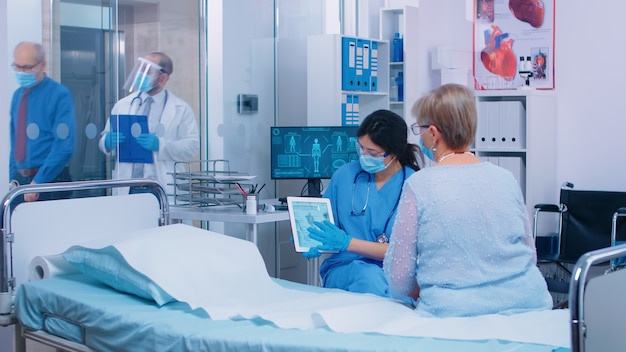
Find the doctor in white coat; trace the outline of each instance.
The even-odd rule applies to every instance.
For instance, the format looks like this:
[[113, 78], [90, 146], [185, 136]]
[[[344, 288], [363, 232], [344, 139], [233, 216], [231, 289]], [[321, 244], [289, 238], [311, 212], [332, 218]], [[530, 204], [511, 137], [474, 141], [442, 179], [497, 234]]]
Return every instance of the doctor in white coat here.
[[[174, 194], [173, 178], [171, 174], [174, 170], [176, 161], [193, 161], [199, 151], [199, 132], [198, 123], [191, 108], [185, 101], [168, 91], [165, 86], [173, 70], [173, 62], [165, 53], [154, 52], [142, 58], [138, 58], [135, 67], [129, 76], [124, 87], [130, 94], [116, 103], [112, 109], [111, 115], [148, 115], [149, 133], [138, 133], [132, 127], [130, 136], [120, 132], [112, 132], [108, 119], [99, 144], [100, 149], [107, 155], [116, 155], [118, 144], [129, 138], [135, 138], [140, 146], [152, 152], [154, 163], [140, 163], [120, 162], [118, 157], [112, 174], [112, 179], [147, 178], [158, 181], [166, 190], [169, 196]], [[118, 188], [117, 194], [137, 193], [150, 191], [134, 187], [130, 188]], [[176, 167], [180, 173], [186, 171], [184, 164], [178, 163]]]

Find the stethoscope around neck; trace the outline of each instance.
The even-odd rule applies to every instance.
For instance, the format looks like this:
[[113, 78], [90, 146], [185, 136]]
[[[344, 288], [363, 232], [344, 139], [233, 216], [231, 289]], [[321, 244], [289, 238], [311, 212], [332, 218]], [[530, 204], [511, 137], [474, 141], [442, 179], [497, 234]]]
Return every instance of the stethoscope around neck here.
[[[371, 174], [361, 169], [355, 176], [353, 183], [352, 197], [351, 206], [351, 215], [356, 216], [365, 214], [368, 206], [370, 190], [371, 182], [372, 178]], [[362, 174], [367, 176], [367, 189], [365, 201], [363, 206], [361, 210], [357, 211], [354, 207], [356, 190], [358, 181]], [[395, 203], [393, 208], [390, 212], [387, 218], [383, 229], [383, 233], [377, 237], [377, 242], [384, 243], [388, 243], [388, 237], [386, 234], [388, 225], [392, 216], [395, 212], [398, 206], [401, 197], [402, 191], [402, 183]], [[403, 180], [407, 179], [406, 178], [406, 170], [404, 166], [402, 166]]]
[[[137, 107], [135, 110], [135, 115], [138, 115], [140, 110], [144, 103], [145, 99], [141, 97], [142, 92], [140, 91], [131, 101], [129, 106], [128, 113], [130, 116], [132, 109], [133, 111], [133, 106], [137, 101]], [[168, 97], [168, 91], [166, 90], [163, 92], [165, 93], [163, 107], [160, 115], [159, 116], [159, 123], [164, 110], [167, 103]]]

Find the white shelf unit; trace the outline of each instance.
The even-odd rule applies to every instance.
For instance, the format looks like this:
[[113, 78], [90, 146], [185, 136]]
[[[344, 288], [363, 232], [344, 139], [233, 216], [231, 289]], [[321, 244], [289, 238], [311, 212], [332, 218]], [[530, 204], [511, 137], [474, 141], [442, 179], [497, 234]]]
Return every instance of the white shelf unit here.
[[397, 77], [399, 71], [403, 71], [403, 84], [404, 88], [403, 101], [390, 101], [389, 109], [404, 117], [407, 120], [411, 119], [410, 110], [419, 97], [419, 79], [418, 66], [421, 60], [420, 59], [424, 54], [419, 54], [418, 38], [419, 34], [418, 21], [418, 8], [413, 6], [406, 6], [399, 8], [382, 8], [380, 11], [380, 19], [379, 24], [380, 28], [379, 39], [389, 42], [389, 50], [388, 55], [391, 57], [392, 44], [395, 33], [399, 33], [403, 40], [403, 62], [389, 62], [389, 73], [387, 77], [380, 75], [380, 81], [386, 80], [389, 86], [392, 78]]
[[[475, 91], [478, 110], [478, 122], [476, 139], [473, 150], [479, 158], [494, 162], [504, 159], [504, 167], [518, 173], [517, 177], [524, 195], [526, 206], [531, 217], [535, 203], [554, 203], [558, 196], [558, 184], [556, 178], [556, 101], [554, 91], [526, 90], [492, 90], [490, 91]], [[488, 135], [487, 141], [483, 141], [484, 135]], [[495, 109], [486, 104], [495, 104]], [[510, 139], [516, 137], [515, 142]], [[511, 164], [515, 160], [520, 161]], [[520, 113], [519, 107], [523, 108]], [[518, 115], [520, 120], [516, 121]]]
[[309, 36], [307, 42], [307, 126], [337, 126], [342, 125], [342, 103], [347, 95], [359, 95], [359, 121], [363, 120], [368, 114], [379, 109], [388, 109], [389, 105], [388, 91], [389, 87], [389, 81], [380, 77], [388, 77], [389, 61], [388, 55], [389, 49], [388, 42], [375, 39], [357, 38], [377, 42], [378, 46], [378, 82], [376, 91], [370, 91], [342, 90], [342, 37], [350, 37], [337, 34], [317, 35]]

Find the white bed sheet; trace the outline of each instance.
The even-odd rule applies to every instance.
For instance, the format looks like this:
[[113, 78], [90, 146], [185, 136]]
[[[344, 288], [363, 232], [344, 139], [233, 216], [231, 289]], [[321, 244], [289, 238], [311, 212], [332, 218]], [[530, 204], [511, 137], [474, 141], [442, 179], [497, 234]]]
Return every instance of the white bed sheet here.
[[394, 335], [444, 338], [448, 339], [479, 340], [495, 339], [566, 347], [570, 346], [570, 330], [568, 310], [539, 311], [507, 316], [493, 315], [465, 318], [429, 318], [419, 317], [409, 308], [392, 300], [368, 294], [358, 294], [335, 290], [319, 293], [297, 291], [282, 287], [270, 279], [257, 248], [250, 242], [181, 224], [134, 232], [128, 240], [113, 244], [130, 265], [150, 278], [179, 301], [188, 303], [193, 309], [200, 308], [207, 312], [213, 320], [238, 319], [261, 319], [273, 323], [282, 328], [311, 329], [326, 327], [336, 332], [371, 332]]
[[[116, 291], [84, 275], [80, 274], [59, 276], [22, 285], [16, 298], [16, 309], [20, 320], [25, 327], [36, 330], [42, 330], [75, 342], [84, 343], [95, 350], [124, 352], [145, 351], [237, 351], [308, 352], [387, 352], [443, 351], [484, 352], [539, 352], [568, 351], [551, 346], [495, 340], [474, 341], [395, 336], [361, 333], [335, 333], [327, 328], [308, 330], [280, 329], [268, 322], [260, 320], [211, 320], [203, 310], [191, 310], [186, 303], [173, 302], [160, 307], [153, 302]], [[317, 287], [299, 284], [278, 279], [274, 279], [279, 285], [295, 290], [314, 292], [325, 290]]]

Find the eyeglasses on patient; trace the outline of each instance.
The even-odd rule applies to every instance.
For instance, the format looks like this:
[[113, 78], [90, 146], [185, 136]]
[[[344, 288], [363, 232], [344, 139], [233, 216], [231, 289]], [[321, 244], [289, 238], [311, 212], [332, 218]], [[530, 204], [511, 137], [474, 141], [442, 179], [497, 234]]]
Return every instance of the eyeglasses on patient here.
[[14, 63], [11, 65], [13, 69], [14, 70], [20, 72], [32, 72], [36, 66], [38, 66], [41, 62], [42, 61], [38, 61], [38, 62], [32, 65], [18, 65]]
[[416, 135], [420, 135], [426, 132], [430, 126], [431, 125], [418, 125], [417, 123], [413, 123], [410, 127], [413, 134]]
[[359, 155], [366, 155], [376, 157], [386, 157], [390, 154], [384, 151], [379, 151], [372, 149], [367, 148], [363, 148], [357, 140], [356, 144], [356, 148]]

